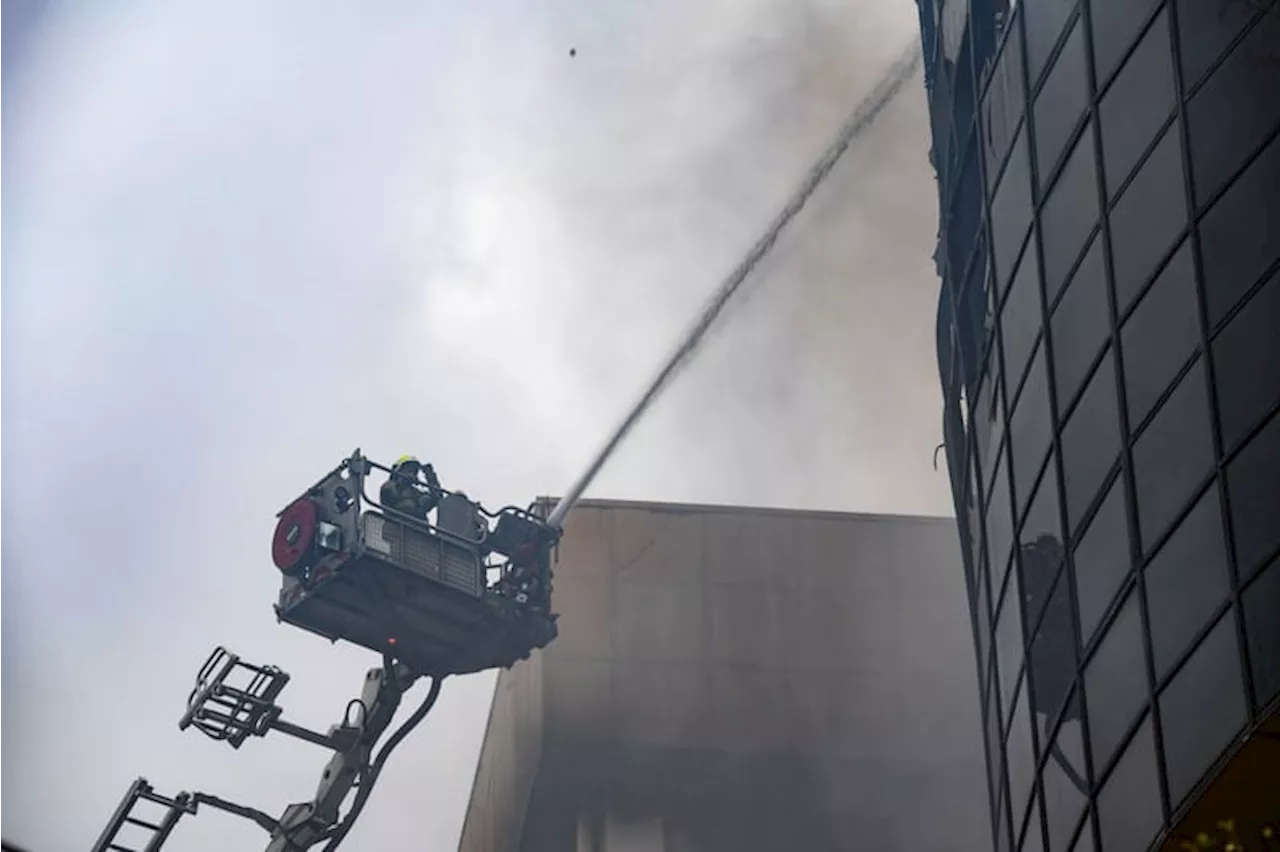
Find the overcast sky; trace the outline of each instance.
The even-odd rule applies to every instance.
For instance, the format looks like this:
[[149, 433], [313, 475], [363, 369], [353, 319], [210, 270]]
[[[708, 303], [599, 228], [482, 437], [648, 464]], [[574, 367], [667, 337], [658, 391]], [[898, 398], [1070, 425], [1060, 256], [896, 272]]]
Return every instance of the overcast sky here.
[[[163, 792], [200, 789], [274, 812], [312, 795], [326, 753], [278, 734], [233, 750], [175, 726], [196, 671], [216, 643], [295, 676], [282, 698], [287, 718], [323, 731], [334, 722], [376, 658], [275, 623], [271, 608], [279, 580], [267, 554], [276, 511], [356, 445], [385, 460], [409, 451], [433, 461], [444, 481], [492, 504], [521, 503], [566, 487], [716, 284], [753, 241], [845, 118], [917, 32], [911, 0], [808, 1], [692, 0], [439, 3], [83, 2], [18, 20], [5, 0], [3, 100], [3, 736], [4, 836], [40, 852], [87, 849], [133, 777], [144, 774]], [[744, 292], [748, 297], [603, 473], [589, 496], [947, 515], [946, 475], [931, 468], [941, 420], [933, 334], [938, 286], [931, 261], [937, 209], [919, 76], [846, 158]], [[352, 848], [436, 852], [455, 848], [493, 686], [491, 674], [450, 681], [434, 714], [394, 757], [350, 842]], [[266, 840], [257, 827], [214, 812], [183, 822], [166, 852], [253, 848]]]

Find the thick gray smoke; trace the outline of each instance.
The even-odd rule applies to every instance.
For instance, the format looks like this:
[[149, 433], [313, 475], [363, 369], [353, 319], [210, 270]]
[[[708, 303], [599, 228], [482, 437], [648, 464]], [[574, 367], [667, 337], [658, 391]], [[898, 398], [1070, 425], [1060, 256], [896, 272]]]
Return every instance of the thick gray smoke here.
[[854, 139], [866, 132], [879, 114], [918, 68], [920, 59], [918, 47], [912, 44], [842, 127], [833, 142], [809, 171], [794, 194], [747, 254], [733, 269], [714, 293], [709, 305], [702, 311], [670, 357], [663, 362], [656, 376], [605, 442], [602, 448], [552, 511], [548, 520], [554, 527], [562, 525], [564, 518], [626, 436], [661, 393], [697, 353], [706, 335], [720, 318], [732, 299], [757, 266], [774, 246], [785, 229], [806, 204]]

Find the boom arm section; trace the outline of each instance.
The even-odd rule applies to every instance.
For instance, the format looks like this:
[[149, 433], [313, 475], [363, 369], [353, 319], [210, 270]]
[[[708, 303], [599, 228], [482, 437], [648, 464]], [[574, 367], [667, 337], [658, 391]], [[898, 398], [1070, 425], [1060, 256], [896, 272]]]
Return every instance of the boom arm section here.
[[[419, 679], [408, 667], [388, 657], [382, 667], [368, 670], [360, 696], [349, 703], [341, 721], [323, 735], [281, 719], [281, 708], [273, 702], [290, 676], [277, 668], [252, 665], [219, 646], [203, 666], [179, 728], [192, 727], [237, 749], [250, 736], [264, 736], [273, 729], [333, 750], [312, 800], [288, 805], [278, 820], [261, 811], [200, 792], [183, 792], [171, 798], [157, 793], [144, 777], [137, 779], [131, 786], [91, 852], [159, 852], [183, 815], [196, 815], [201, 804], [251, 820], [271, 835], [265, 852], [300, 852], [326, 840], [325, 852], [333, 852], [350, 829], [373, 788], [376, 777], [395, 746], [430, 710], [439, 694], [442, 678], [435, 678], [423, 704], [374, 757], [374, 748], [393, 720], [405, 692]], [[344, 818], [340, 819], [340, 808], [358, 784], [356, 799]], [[145, 808], [159, 806], [159, 814], [143, 813]]]

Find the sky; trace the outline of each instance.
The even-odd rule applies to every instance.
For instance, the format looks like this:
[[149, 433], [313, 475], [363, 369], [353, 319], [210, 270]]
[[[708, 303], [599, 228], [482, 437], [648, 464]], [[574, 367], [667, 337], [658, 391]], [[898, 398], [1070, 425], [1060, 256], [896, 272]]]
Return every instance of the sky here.
[[[408, 451], [434, 463], [444, 482], [496, 506], [566, 488], [724, 275], [760, 233], [848, 114], [917, 33], [910, 0], [589, 2], [185, 3], [135, 1], [59, 4], [4, 4], [2, 327], [2, 546], [3, 836], [39, 852], [88, 848], [132, 779], [143, 774], [162, 792], [201, 790], [274, 812], [312, 795], [327, 754], [278, 733], [233, 750], [175, 726], [197, 670], [216, 644], [294, 676], [280, 700], [288, 720], [325, 731], [378, 660], [274, 622], [279, 577], [267, 554], [276, 511], [357, 446], [386, 461]], [[916, 514], [951, 514], [946, 474], [931, 465], [942, 416], [933, 344], [938, 285], [931, 258], [938, 217], [922, 85], [918, 76], [850, 151], [742, 293], [720, 330], [603, 471], [587, 496]], [[455, 849], [494, 683], [489, 673], [449, 680], [435, 711], [392, 760], [347, 845], [390, 852]], [[196, 852], [266, 845], [261, 830], [232, 816], [206, 812], [181, 824], [165, 851]]]

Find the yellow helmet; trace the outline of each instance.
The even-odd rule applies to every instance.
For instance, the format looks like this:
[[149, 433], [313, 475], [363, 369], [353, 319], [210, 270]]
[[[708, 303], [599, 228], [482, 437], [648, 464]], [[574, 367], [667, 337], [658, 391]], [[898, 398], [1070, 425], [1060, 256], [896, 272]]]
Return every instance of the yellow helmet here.
[[396, 460], [392, 467], [393, 470], [398, 470], [405, 467], [411, 467], [416, 468], [421, 466], [419, 460], [415, 457], [411, 455], [403, 455]]

